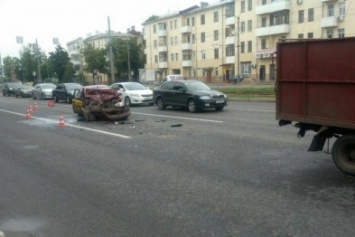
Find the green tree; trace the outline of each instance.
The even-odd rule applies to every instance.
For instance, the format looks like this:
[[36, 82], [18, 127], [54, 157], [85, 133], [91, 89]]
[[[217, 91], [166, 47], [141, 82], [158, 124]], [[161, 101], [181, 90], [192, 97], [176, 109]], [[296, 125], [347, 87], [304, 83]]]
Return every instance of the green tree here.
[[57, 45], [55, 51], [49, 53], [48, 64], [48, 70], [52, 72], [57, 76], [58, 80], [59, 83], [72, 81], [73, 79], [74, 72], [72, 62], [71, 64], [70, 59], [68, 53], [60, 46], [62, 45]]
[[[44, 53], [37, 44], [31, 44], [31, 43], [23, 47], [20, 52], [19, 69], [18, 67], [19, 73], [20, 74], [22, 74], [22, 78], [23, 82], [37, 82], [38, 74], [38, 63], [42, 64], [42, 59], [44, 55]], [[41, 70], [41, 79], [43, 74], [43, 70]], [[33, 76], [35, 72], [36, 76]]]
[[16, 65], [16, 59], [12, 57], [8, 56], [3, 59], [4, 66], [3, 67], [5, 78], [6, 76], [9, 81], [13, 81], [16, 80], [16, 71], [15, 73]]
[[93, 73], [93, 77], [95, 73], [95, 72], [106, 73], [108, 72], [108, 63], [106, 59], [106, 55], [107, 53], [106, 49], [95, 48], [90, 44], [85, 44], [82, 54], [83, 54], [85, 63], [84, 70], [89, 73]]
[[114, 65], [118, 73], [118, 76], [120, 81], [124, 80], [128, 80], [129, 76], [129, 70], [131, 74], [134, 81], [137, 77], [138, 79], [139, 69], [144, 67], [145, 62], [144, 55], [144, 49], [143, 45], [138, 43], [136, 38], [130, 38], [129, 40], [125, 39], [115, 39], [112, 43], [113, 47], [114, 61]]

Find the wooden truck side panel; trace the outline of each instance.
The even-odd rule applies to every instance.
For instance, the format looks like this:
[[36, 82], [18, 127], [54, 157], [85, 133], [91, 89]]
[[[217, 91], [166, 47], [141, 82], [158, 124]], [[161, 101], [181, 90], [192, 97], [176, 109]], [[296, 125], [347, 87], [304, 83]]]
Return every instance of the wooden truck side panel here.
[[329, 126], [355, 129], [355, 38], [338, 38], [340, 39], [298, 40], [293, 40], [278, 43], [277, 50], [277, 69], [276, 94], [277, 98], [276, 103], [276, 118], [279, 120], [284, 120]]

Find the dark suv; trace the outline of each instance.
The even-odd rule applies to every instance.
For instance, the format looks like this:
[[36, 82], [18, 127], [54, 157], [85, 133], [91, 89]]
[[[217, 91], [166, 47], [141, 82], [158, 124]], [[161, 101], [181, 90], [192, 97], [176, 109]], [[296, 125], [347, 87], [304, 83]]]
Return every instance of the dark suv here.
[[3, 96], [10, 96], [15, 95], [15, 90], [16, 92], [17, 87], [21, 86], [23, 84], [20, 82], [7, 82], [2, 85], [2, 92]]

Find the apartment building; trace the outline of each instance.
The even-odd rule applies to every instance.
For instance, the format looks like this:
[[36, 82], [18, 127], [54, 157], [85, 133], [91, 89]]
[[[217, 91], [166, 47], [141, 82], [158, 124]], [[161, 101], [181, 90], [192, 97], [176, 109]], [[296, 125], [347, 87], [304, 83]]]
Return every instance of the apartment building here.
[[[106, 48], [108, 44], [110, 39], [119, 39], [128, 40], [131, 38], [135, 38], [138, 43], [142, 44], [143, 40], [140, 32], [136, 31], [134, 26], [130, 28], [128, 28], [126, 33], [117, 32], [111, 31], [111, 35], [108, 32], [102, 33], [97, 32], [93, 35], [88, 35], [88, 37], [84, 39], [80, 38], [74, 40], [67, 43], [67, 47], [69, 56], [76, 72], [76, 75], [82, 77], [75, 79], [83, 84], [108, 83], [110, 75], [106, 73], [97, 71], [93, 72], [87, 72], [84, 70], [85, 64], [85, 59], [81, 51], [85, 44], [91, 44], [95, 48], [101, 49]], [[113, 69], [113, 73], [116, 80], [117, 78], [117, 73], [116, 69]]]
[[185, 79], [194, 78], [210, 83], [227, 81], [236, 75], [245, 75], [259, 82], [273, 82], [276, 77], [275, 73], [276, 63], [275, 59], [276, 53], [276, 45], [279, 40], [288, 39], [347, 37], [355, 36], [355, 28], [351, 25], [355, 17], [355, 0], [224, 0], [214, 3], [201, 2], [200, 6], [193, 6], [184, 10], [164, 16], [152, 18], [143, 23], [144, 33], [146, 61], [145, 70], [154, 70], [156, 80], [160, 81], [168, 74], [182, 74]]

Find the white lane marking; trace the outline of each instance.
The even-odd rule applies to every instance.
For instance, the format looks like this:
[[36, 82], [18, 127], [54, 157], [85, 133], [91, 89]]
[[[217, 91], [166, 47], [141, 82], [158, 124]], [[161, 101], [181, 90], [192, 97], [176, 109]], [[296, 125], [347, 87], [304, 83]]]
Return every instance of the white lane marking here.
[[190, 120], [206, 122], [217, 123], [223, 123], [223, 121], [217, 120], [200, 119], [196, 118], [186, 117], [175, 116], [163, 115], [152, 114], [144, 113], [134, 112], [132, 112], [130, 113], [137, 114], [151, 116], [159, 117], [172, 118], [177, 119]]
[[[127, 139], [131, 139], [131, 137], [129, 136], [124, 135], [120, 134], [103, 131], [101, 130], [84, 127], [70, 124], [66, 123], [65, 125], [69, 127], [77, 128], [80, 129], [89, 131], [103, 134], [113, 136]], [[56, 121], [53, 119], [49, 119], [38, 117], [32, 116], [32, 119], [35, 119], [51, 123], [55, 123]], [[25, 117], [26, 115], [19, 113], [14, 112], [6, 110], [0, 109], [0, 111], [4, 112], [21, 116]]]

